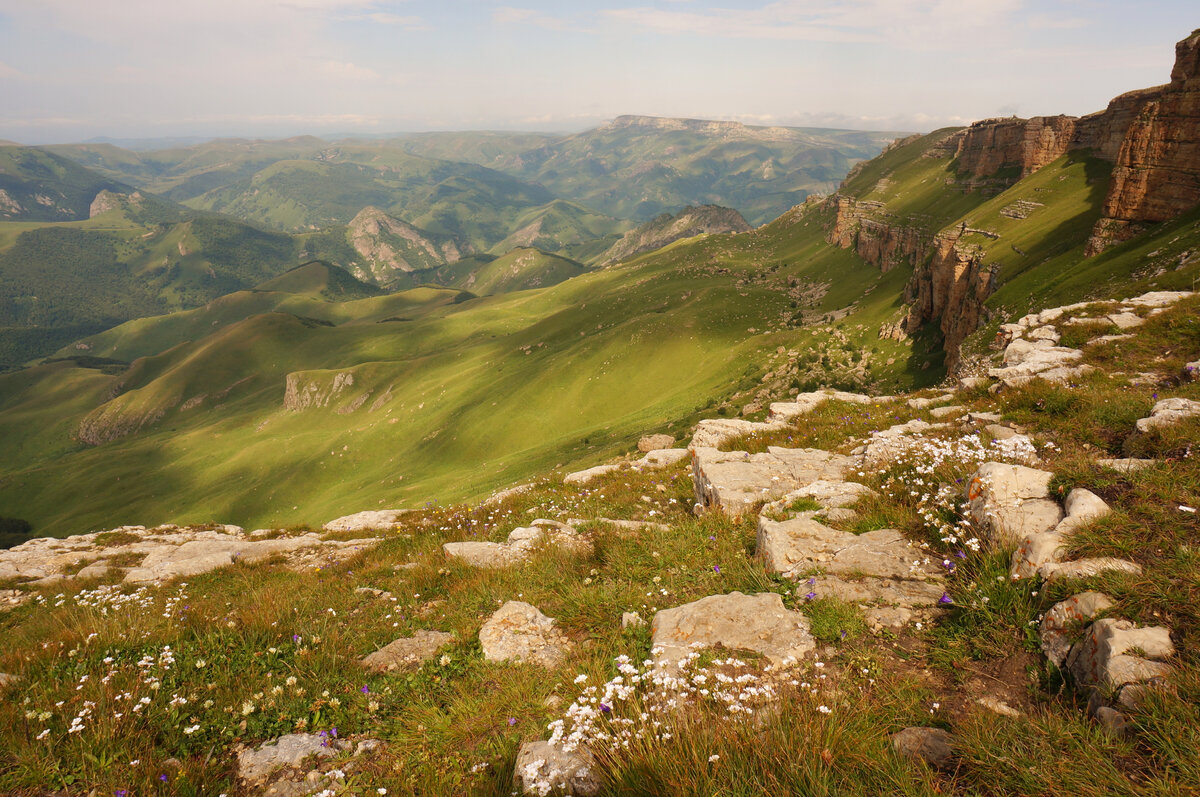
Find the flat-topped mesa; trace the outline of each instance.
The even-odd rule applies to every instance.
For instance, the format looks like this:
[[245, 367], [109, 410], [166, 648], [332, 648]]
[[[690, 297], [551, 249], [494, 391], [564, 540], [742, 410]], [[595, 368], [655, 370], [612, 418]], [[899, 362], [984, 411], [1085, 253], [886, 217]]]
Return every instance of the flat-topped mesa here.
[[1140, 232], [1145, 224], [1168, 221], [1200, 202], [1200, 30], [1176, 44], [1176, 57], [1170, 84], [1113, 100], [1137, 107], [1120, 145], [1102, 217], [1097, 223], [1087, 246], [1087, 254], [1093, 255]]

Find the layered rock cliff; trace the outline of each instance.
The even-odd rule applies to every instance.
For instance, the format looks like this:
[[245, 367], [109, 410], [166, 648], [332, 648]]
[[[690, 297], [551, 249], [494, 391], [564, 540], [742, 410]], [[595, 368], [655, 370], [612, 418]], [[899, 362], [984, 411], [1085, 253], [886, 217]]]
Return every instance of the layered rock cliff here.
[[702, 234], [737, 233], [748, 232], [753, 229], [737, 210], [713, 205], [687, 207], [673, 215], [665, 213], [627, 233], [610, 248], [598, 261], [601, 266], [621, 261], [641, 253], [661, 248], [675, 241]]
[[[1169, 85], [1126, 93], [1113, 99], [1105, 110], [1082, 117], [1052, 116], [982, 120], [928, 143], [921, 157], [949, 160], [953, 176], [945, 178], [950, 191], [995, 193], [1007, 188], [1073, 150], [1089, 150], [1092, 156], [1116, 163], [1102, 213], [1084, 252], [1089, 256], [1136, 234], [1147, 224], [1166, 221], [1200, 203], [1200, 34], [1199, 30], [1176, 45], [1176, 60]], [[973, 231], [962, 224], [939, 231], [928, 219], [892, 214], [886, 202], [858, 198], [845, 191], [862, 169], [853, 171], [839, 192], [825, 202], [834, 217], [827, 236], [830, 243], [852, 250], [885, 272], [906, 261], [915, 267], [904, 296], [910, 304], [901, 328], [910, 333], [925, 323], [937, 323], [945, 337], [948, 364], [952, 369], [958, 360], [958, 345], [982, 322], [986, 297], [996, 289], [996, 270], [984, 263], [981, 250], [962, 239]], [[885, 152], [912, 142], [911, 138], [897, 142]]]
[[1139, 93], [1133, 102], [1137, 109], [1120, 145], [1109, 191], [1104, 204], [1104, 217], [1097, 223], [1087, 249], [1089, 255], [1099, 253], [1112, 244], [1128, 239], [1142, 230], [1145, 224], [1167, 221], [1200, 202], [1200, 30], [1176, 45], [1176, 58], [1169, 85]]

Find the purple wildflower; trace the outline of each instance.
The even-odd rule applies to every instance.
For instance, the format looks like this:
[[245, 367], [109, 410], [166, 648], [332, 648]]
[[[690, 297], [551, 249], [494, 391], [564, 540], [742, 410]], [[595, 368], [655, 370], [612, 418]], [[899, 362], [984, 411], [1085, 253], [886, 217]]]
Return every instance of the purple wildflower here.
[[516, 725], [518, 720], [514, 717], [510, 717], [507, 722], [510, 727]]
[[960, 549], [958, 550], [957, 550], [955, 555], [959, 558], [961, 559], [965, 559], [966, 555], [964, 551]]
[[369, 686], [365, 685], [361, 687], [360, 692], [364, 694], [368, 694], [370, 693]]
[[600, 710], [604, 713], [610, 713], [612, 710], [610, 706], [604, 703], [600, 703], [599, 706]]
[[715, 573], [719, 574], [720, 573], [720, 569], [719, 566], [714, 566], [713, 568]]
[[816, 598], [816, 594], [813, 590], [804, 595], [805, 599], [810, 601]]
[[939, 604], [952, 604], [953, 602], [952, 598], [948, 594], [944, 592], [941, 597], [938, 601]]
[[114, 797], [127, 797], [128, 791], [124, 789], [116, 789], [114, 793]]
[[166, 774], [159, 774], [158, 779], [162, 782], [167, 782], [168, 778]]

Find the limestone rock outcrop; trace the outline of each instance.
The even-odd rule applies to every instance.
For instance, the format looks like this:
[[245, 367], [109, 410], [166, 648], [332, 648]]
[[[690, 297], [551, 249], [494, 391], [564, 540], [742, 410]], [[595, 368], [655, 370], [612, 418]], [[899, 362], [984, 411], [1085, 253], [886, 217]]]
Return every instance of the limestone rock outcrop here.
[[691, 603], [657, 612], [651, 626], [652, 638], [657, 661], [668, 664], [679, 662], [695, 649], [720, 645], [728, 649], [745, 649], [760, 653], [777, 665], [803, 657], [815, 648], [815, 641], [809, 632], [809, 621], [802, 613], [787, 610], [776, 592], [747, 595], [739, 591], [722, 595], [712, 595]]
[[569, 641], [556, 626], [555, 620], [547, 616], [530, 604], [520, 601], [508, 601], [489, 618], [480, 629], [479, 638], [485, 660], [499, 662], [511, 661], [531, 664], [551, 669], [558, 666], [565, 659], [569, 646]]

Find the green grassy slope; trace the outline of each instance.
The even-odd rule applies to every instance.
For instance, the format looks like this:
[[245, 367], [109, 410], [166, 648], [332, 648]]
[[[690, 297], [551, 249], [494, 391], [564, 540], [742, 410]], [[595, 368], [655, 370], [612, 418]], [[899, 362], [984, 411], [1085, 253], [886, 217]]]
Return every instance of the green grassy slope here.
[[574, 203], [561, 200], [555, 200], [544, 206], [531, 209], [515, 218], [513, 232], [489, 250], [495, 254], [505, 254], [517, 247], [534, 247], [544, 251], [557, 252], [572, 245], [576, 246], [622, 234], [631, 227], [631, 223], [600, 214]]
[[[319, 521], [359, 508], [471, 497], [562, 463], [601, 459], [648, 429], [681, 425], [739, 388], [757, 385], [764, 353], [782, 345], [807, 345], [813, 334], [795, 327], [803, 310], [819, 313], [847, 305], [880, 276], [856, 256], [821, 244], [821, 219], [781, 220], [756, 234], [686, 241], [604, 272], [587, 273], [546, 289], [455, 302], [451, 292], [422, 289], [426, 302], [399, 309], [404, 294], [327, 304], [323, 314], [310, 294], [281, 299], [269, 294], [240, 294], [189, 314], [133, 322], [92, 340], [92, 353], [121, 358], [156, 350], [123, 373], [96, 377], [96, 391], [63, 422], [61, 408], [36, 399], [67, 367], [60, 363], [0, 377], [0, 392], [27, 413], [41, 411], [58, 424], [57, 455], [33, 464], [20, 455], [37, 420], [21, 414], [19, 425], [0, 417], [0, 502], [44, 533], [63, 534], [120, 522], [213, 518], [253, 525]], [[828, 290], [812, 307], [792, 307], [789, 281], [826, 283]], [[85, 421], [91, 435], [136, 432], [96, 447], [81, 447], [60, 435]], [[296, 411], [283, 407], [289, 373], [300, 394], [311, 388], [320, 405]], [[333, 392], [337, 375], [353, 376], [352, 386]], [[214, 330], [203, 338], [191, 337], [207, 325]], [[893, 370], [904, 381], [905, 360]]]

